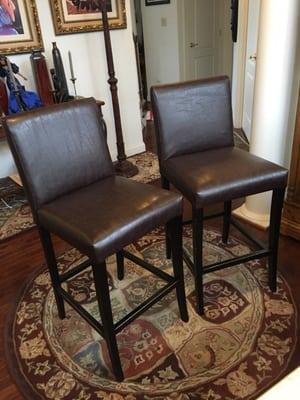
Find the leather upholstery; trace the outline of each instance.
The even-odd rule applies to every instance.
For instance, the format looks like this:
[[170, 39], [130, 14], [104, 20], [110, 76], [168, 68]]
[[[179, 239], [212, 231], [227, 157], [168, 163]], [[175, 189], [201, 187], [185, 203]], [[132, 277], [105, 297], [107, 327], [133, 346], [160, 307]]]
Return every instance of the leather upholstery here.
[[56, 234], [87, 255], [95, 262], [102, 262], [108, 256], [118, 251], [151, 230], [182, 214], [182, 196], [150, 185], [139, 183], [115, 175], [97, 105], [94, 99], [84, 99], [41, 109], [7, 118], [5, 127], [11, 148], [14, 154], [18, 169], [25, 183], [32, 210], [39, 225]]
[[3, 122], [7, 133], [8, 140], [32, 208], [34, 214], [41, 205], [69, 192], [90, 184], [98, 180], [109, 176], [114, 173], [112, 162], [109, 153], [98, 107], [94, 99], [85, 99], [38, 109], [9, 117]]
[[286, 186], [287, 182], [287, 170], [261, 158], [255, 156], [249, 153], [234, 147], [226, 147], [221, 149], [211, 150], [200, 153], [194, 153], [171, 158], [164, 163], [162, 169], [162, 174], [197, 207], [202, 207], [208, 204], [232, 200], [237, 198]]
[[233, 128], [231, 102], [230, 87], [228, 78], [224, 77], [173, 84], [154, 87], [151, 90], [151, 95], [154, 114], [157, 127], [157, 143], [160, 161], [163, 162], [172, 157], [190, 153], [198, 152], [220, 147], [233, 146]]
[[[185, 297], [181, 232], [182, 196], [153, 186], [116, 176], [105, 139], [104, 126], [100, 118], [96, 103], [92, 100], [81, 100], [77, 102], [64, 103], [56, 107], [41, 109], [34, 112], [21, 114], [6, 121], [6, 132], [19, 169], [26, 186], [36, 221], [50, 275], [59, 318], [63, 320], [66, 316], [65, 301], [74, 308], [85, 321], [105, 339], [112, 369], [117, 381], [122, 381], [124, 377], [116, 337], [117, 333], [175, 288], [182, 321], [188, 321], [188, 314]], [[116, 252], [117, 274], [119, 281], [124, 277], [125, 257], [161, 277], [167, 283], [152, 296], [126, 314], [118, 326], [114, 324], [113, 312], [109, 290], [109, 280], [105, 259]], [[135, 258], [121, 250], [154, 228], [167, 223], [168, 229], [167, 245], [171, 246], [174, 277], [167, 274], [162, 275], [160, 270], [139, 257]], [[61, 284], [91, 265], [95, 291], [101, 323], [88, 312]], [[51, 232], [56, 234], [87, 256], [88, 260], [74, 266], [65, 274], [60, 273], [51, 238]]]
[[228, 77], [218, 77], [209, 79], [155, 87], [151, 88], [153, 109], [156, 129], [161, 174], [166, 178], [197, 207], [202, 207], [209, 204], [227, 201], [237, 198], [278, 188], [284, 188], [287, 183], [288, 171], [284, 168], [234, 147], [230, 87]]
[[182, 196], [153, 186], [136, 182], [132, 180], [116, 176], [112, 176], [92, 184], [74, 192], [65, 195], [43, 206], [38, 210], [39, 220], [44, 227], [62, 237], [92, 259], [100, 262], [110, 255], [120, 250], [149, 231], [175, 217], [182, 214]]

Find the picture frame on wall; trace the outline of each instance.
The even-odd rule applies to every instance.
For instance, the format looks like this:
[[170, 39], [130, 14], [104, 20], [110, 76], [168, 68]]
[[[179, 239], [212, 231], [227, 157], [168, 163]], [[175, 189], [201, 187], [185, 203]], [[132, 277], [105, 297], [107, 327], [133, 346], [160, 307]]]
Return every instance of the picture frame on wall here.
[[35, 0], [4, 0], [0, 2], [0, 54], [5, 55], [25, 53], [29, 53], [35, 49], [43, 49], [43, 43], [39, 20]]
[[[100, 9], [101, 1], [97, 0], [93, 1], [67, 0], [49, 0], [52, 12], [54, 27], [56, 35], [89, 32], [102, 30], [101, 10]], [[110, 29], [124, 29], [127, 27], [126, 16], [125, 0], [107, 0], [107, 6]]]
[[146, 6], [159, 5], [166, 4], [170, 4], [170, 0], [145, 0], [145, 4]]

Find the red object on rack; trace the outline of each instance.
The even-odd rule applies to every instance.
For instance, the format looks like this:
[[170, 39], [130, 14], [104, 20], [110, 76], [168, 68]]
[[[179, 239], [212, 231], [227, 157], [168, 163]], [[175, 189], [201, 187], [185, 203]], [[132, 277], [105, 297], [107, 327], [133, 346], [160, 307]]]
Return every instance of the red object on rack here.
[[8, 113], [8, 96], [5, 82], [1, 79], [0, 80], [0, 103], [1, 111], [3, 111], [6, 116]]
[[34, 74], [35, 81], [38, 93], [44, 105], [46, 106], [54, 104], [53, 91], [46, 62], [44, 55], [42, 54], [40, 50], [34, 50], [31, 55], [31, 61]]

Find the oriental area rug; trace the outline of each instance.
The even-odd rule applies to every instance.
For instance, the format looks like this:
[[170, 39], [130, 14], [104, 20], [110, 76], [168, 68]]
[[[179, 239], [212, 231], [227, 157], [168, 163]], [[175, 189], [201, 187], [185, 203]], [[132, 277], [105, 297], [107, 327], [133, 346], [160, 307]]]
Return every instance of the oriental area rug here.
[[[22, 187], [9, 177], [0, 179], [0, 242], [20, 233], [35, 226], [32, 217], [31, 211], [26, 199], [24, 191]], [[157, 156], [153, 153], [149, 152], [145, 152], [128, 158], [129, 160], [138, 167], [139, 173], [135, 176], [132, 179], [145, 183], [150, 183], [160, 178]]]
[[25, 196], [23, 188], [17, 184], [10, 178], [0, 178], [0, 242], [6, 239], [30, 228], [34, 226], [30, 209]]
[[[254, 261], [206, 275], [204, 288], [205, 300], [205, 314], [202, 318], [196, 314], [193, 278], [189, 270], [185, 266], [185, 281], [190, 321], [186, 324], [180, 320], [175, 293], [171, 293], [117, 335], [117, 340], [125, 378], [124, 382], [118, 383], [113, 379], [105, 341], [73, 310], [67, 306], [67, 317], [62, 321], [58, 317], [49, 275], [45, 267], [34, 274], [25, 286], [7, 324], [6, 343], [7, 359], [11, 373], [22, 393], [28, 399], [87, 400], [214, 400], [253, 399], [270, 386], [283, 374], [293, 353], [296, 342], [296, 310], [289, 287], [282, 277], [278, 276], [278, 292], [273, 294], [268, 288], [267, 269], [264, 261]], [[124, 281], [117, 280], [115, 257], [107, 259], [114, 319], [118, 320], [148, 297], [163, 284], [159, 279], [127, 260]], [[250, 249], [247, 244], [232, 236], [227, 245], [222, 244], [221, 235], [216, 231], [211, 229], [204, 232], [204, 255], [206, 264], [249, 253]], [[157, 229], [129, 247], [131, 252], [171, 274], [171, 262], [165, 259], [165, 246], [163, 229]], [[91, 270], [86, 270], [65, 284], [69, 293], [97, 318], [99, 317]], [[60, 271], [66, 271], [80, 262], [83, 258], [77, 251], [71, 250], [59, 257]], [[191, 229], [185, 226], [184, 245], [188, 253], [192, 253]]]

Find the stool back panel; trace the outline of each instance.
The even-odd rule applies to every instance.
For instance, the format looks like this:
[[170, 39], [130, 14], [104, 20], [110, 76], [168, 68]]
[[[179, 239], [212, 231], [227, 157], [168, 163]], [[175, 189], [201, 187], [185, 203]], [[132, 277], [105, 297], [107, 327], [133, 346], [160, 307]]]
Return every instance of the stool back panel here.
[[98, 108], [94, 99], [84, 99], [43, 108], [9, 117], [4, 121], [4, 125], [9, 143], [34, 214], [37, 209], [43, 204], [51, 201], [62, 195], [90, 184], [103, 178], [113, 175], [114, 171], [105, 137]]
[[220, 147], [233, 146], [233, 130], [231, 98], [229, 79], [226, 77], [208, 78], [207, 79], [153, 87], [151, 90], [151, 97], [156, 128], [157, 142], [159, 157], [161, 162], [175, 156], [203, 151]]

